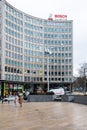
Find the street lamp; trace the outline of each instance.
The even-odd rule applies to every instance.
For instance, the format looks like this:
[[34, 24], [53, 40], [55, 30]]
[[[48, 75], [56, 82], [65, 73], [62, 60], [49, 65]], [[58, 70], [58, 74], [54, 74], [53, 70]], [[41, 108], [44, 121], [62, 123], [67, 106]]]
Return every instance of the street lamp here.
[[52, 53], [49, 49], [45, 49], [45, 53], [47, 56], [47, 90], [49, 93], [49, 57]]

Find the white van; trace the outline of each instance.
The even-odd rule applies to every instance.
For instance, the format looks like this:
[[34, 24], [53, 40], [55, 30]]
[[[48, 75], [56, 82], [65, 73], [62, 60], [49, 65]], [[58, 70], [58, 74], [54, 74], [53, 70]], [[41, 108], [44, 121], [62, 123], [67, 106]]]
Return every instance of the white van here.
[[52, 89], [49, 91], [54, 93], [53, 98], [53, 100], [61, 100], [61, 96], [65, 94], [65, 92], [63, 88], [62, 87], [57, 89]]

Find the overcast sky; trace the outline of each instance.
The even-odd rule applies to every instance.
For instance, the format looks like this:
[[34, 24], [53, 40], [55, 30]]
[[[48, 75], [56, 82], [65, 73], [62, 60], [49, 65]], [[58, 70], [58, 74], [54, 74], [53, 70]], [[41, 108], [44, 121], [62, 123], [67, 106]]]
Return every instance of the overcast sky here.
[[87, 30], [87, 0], [7, 0], [10, 4], [14, 6], [18, 9], [24, 12], [33, 16], [35, 16], [41, 18], [47, 19], [49, 16], [49, 14], [54, 14], [52, 15], [58, 14], [62, 14], [67, 15], [67, 19], [69, 20], [73, 20], [73, 59], [74, 71], [74, 75], [76, 75], [81, 64], [87, 62]]

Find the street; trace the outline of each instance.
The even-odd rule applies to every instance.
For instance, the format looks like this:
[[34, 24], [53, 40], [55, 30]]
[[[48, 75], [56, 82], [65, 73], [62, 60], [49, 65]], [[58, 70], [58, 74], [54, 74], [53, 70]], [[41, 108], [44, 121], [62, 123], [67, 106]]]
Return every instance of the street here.
[[78, 104], [74, 103], [60, 102], [35, 102], [23, 103], [23, 107], [21, 109], [20, 106], [15, 106], [13, 102], [7, 103], [3, 103], [3, 105], [0, 101], [0, 130], [87, 130], [87, 106], [85, 105]]

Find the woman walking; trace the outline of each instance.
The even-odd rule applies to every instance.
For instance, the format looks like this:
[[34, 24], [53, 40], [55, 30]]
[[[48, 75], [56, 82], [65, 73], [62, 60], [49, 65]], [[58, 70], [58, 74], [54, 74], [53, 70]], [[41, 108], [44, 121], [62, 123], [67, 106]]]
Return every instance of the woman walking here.
[[15, 106], [18, 105], [18, 100], [19, 98], [17, 94], [15, 94], [15, 99], [14, 100]]
[[18, 98], [20, 106], [21, 108], [22, 106], [22, 100], [23, 102], [22, 96], [19, 95], [19, 100]]

